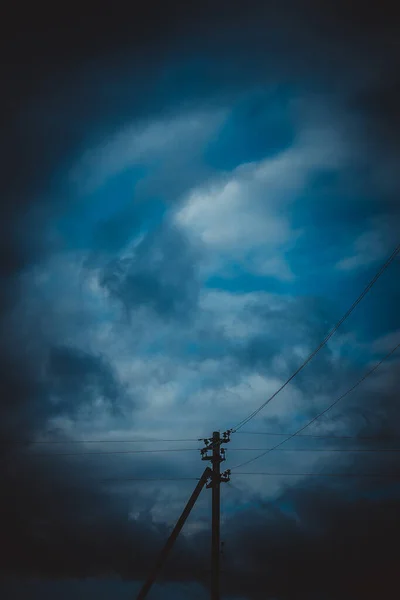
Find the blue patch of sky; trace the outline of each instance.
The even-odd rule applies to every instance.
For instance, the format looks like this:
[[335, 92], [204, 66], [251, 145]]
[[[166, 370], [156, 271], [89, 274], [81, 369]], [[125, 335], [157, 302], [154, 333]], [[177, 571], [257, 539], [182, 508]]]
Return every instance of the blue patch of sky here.
[[77, 250], [86, 249], [108, 251], [117, 251], [146, 230], [155, 226], [161, 222], [164, 216], [166, 208], [163, 202], [157, 198], [148, 198], [144, 200], [140, 200], [135, 197], [135, 187], [147, 174], [147, 170], [142, 167], [132, 167], [111, 177], [99, 188], [85, 195], [72, 199], [57, 224], [57, 229], [64, 239], [67, 248]]
[[[329, 329], [348, 310], [377, 272], [385, 259], [373, 263], [367, 267], [351, 269], [347, 271], [336, 269], [335, 263], [329, 262], [320, 265], [320, 270], [316, 267], [313, 258], [319, 253], [309, 254], [308, 264], [312, 265], [309, 273], [305, 268], [302, 275], [294, 281], [290, 291], [297, 296], [304, 294], [315, 295], [325, 299], [333, 307], [332, 320], [329, 324]], [[397, 309], [400, 301], [400, 291], [398, 287], [398, 282], [400, 263], [396, 262], [387, 269], [340, 329], [340, 333], [356, 332], [358, 341], [366, 343], [400, 328], [400, 316]], [[365, 358], [367, 353], [358, 348], [357, 353]]]
[[212, 140], [208, 144], [204, 153], [204, 159], [207, 164], [219, 170], [229, 171], [244, 163], [262, 160], [275, 155], [292, 145], [295, 135], [295, 129], [292, 115], [290, 109], [290, 96], [287, 90], [279, 89], [273, 93], [262, 90], [253, 91], [241, 98], [233, 108], [229, 116]]
[[[148, 343], [140, 350], [144, 356], [152, 356], [170, 354], [174, 352], [179, 355], [183, 356], [187, 359], [204, 360], [214, 358], [214, 359], [223, 358], [226, 354], [226, 345], [224, 341], [219, 341], [214, 337], [211, 339], [193, 339], [189, 341], [181, 340], [171, 341], [169, 336], [164, 338], [159, 338]], [[206, 377], [202, 377], [202, 387], [206, 386]]]
[[[310, 182], [309, 188], [298, 200], [293, 207], [291, 215], [292, 227], [303, 229], [306, 233], [301, 236], [293, 249], [288, 250], [286, 257], [295, 276], [290, 289], [294, 295], [316, 295], [329, 298], [335, 302], [338, 317], [345, 311], [361, 292], [383, 262], [382, 259], [369, 265], [345, 271], [336, 268], [338, 261], [354, 254], [354, 243], [359, 236], [369, 230], [371, 219], [378, 217], [385, 211], [384, 203], [380, 203], [372, 194], [362, 193], [357, 184], [357, 178], [363, 175], [355, 169], [344, 174], [337, 171], [322, 172]], [[382, 277], [342, 329], [356, 329], [364, 339], [377, 337], [400, 327], [400, 317], [396, 308], [400, 299], [397, 282], [399, 270], [399, 264], [397, 260]]]
[[[241, 262], [231, 260], [224, 265], [223, 269], [226, 273], [222, 272], [211, 275], [204, 280], [204, 287], [211, 289], [221, 289], [233, 293], [246, 293], [263, 291], [266, 292], [284, 294], [290, 294], [292, 290], [292, 282], [288, 280], [283, 280], [271, 275], [262, 275], [250, 272], [246, 264], [246, 255], [243, 255]], [[247, 262], [251, 265], [251, 261]]]
[[184, 348], [184, 352], [185, 356], [190, 357], [195, 357], [200, 359], [219, 358], [223, 358], [226, 353], [226, 344], [223, 342], [218, 343], [214, 338], [213, 340], [205, 340], [191, 341], [185, 344]]
[[315, 231], [320, 229], [329, 235], [329, 241], [342, 243], [341, 234], [350, 232], [361, 233], [365, 221], [381, 214], [382, 208], [365, 183], [366, 176], [364, 171], [355, 167], [340, 169], [322, 169], [312, 175], [308, 180], [306, 188], [298, 198], [292, 210], [292, 215], [295, 226], [311, 225]]
[[[302, 288], [313, 293], [327, 293], [338, 284], [343, 277], [343, 272], [333, 268], [340, 260], [352, 254], [354, 241], [369, 227], [369, 219], [380, 214], [373, 199], [360, 195], [356, 189], [350, 190], [350, 179], [347, 187], [342, 185], [340, 172], [334, 170], [321, 172], [309, 182], [307, 188], [299, 197], [292, 207], [291, 214], [292, 227], [306, 232], [299, 239], [294, 247], [287, 252], [287, 258]], [[354, 173], [355, 178], [359, 175]]]
[[[398, 285], [400, 274], [400, 261], [398, 258], [385, 272], [353, 314], [351, 323], [356, 330], [362, 332], [364, 340], [374, 339], [400, 329], [400, 314], [398, 310], [400, 302], [400, 290]], [[355, 297], [359, 291], [365, 287], [367, 281], [371, 279], [378, 269], [378, 265], [375, 264], [366, 270], [349, 272], [347, 279], [347, 288], [349, 291], [349, 297]], [[384, 261], [379, 261], [379, 266]]]

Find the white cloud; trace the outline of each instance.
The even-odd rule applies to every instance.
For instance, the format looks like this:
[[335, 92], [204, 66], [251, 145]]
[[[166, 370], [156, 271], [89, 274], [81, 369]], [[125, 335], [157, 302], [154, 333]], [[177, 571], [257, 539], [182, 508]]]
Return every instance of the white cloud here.
[[[78, 414], [74, 423], [63, 414], [50, 423], [71, 435], [89, 439], [100, 436], [104, 439], [138, 437], [179, 437], [207, 434], [215, 428], [215, 421], [226, 420], [226, 427], [233, 425], [232, 420], [241, 420], [245, 404], [252, 408], [281, 383], [276, 378], [249, 372], [240, 372], [234, 358], [229, 356], [219, 358], [188, 356], [180, 351], [186, 344], [213, 333], [217, 340], [246, 340], [262, 328], [262, 319], [250, 309], [262, 306], [279, 307], [284, 301], [276, 295], [263, 293], [236, 294], [214, 291], [204, 291], [201, 296], [199, 309], [190, 328], [176, 328], [176, 324], [154, 320], [144, 308], [133, 314], [130, 323], [124, 320], [123, 312], [111, 303], [97, 282], [95, 274], [81, 271], [82, 256], [76, 253], [56, 257], [26, 275], [26, 285], [32, 285], [31, 301], [16, 312], [16, 318], [20, 319], [22, 312], [27, 321], [43, 318], [46, 325], [44, 332], [50, 344], [66, 345], [103, 356], [118, 376], [126, 391], [123, 422], [119, 422], [118, 437], [115, 432], [116, 423], [111, 420], [106, 406], [99, 405], [95, 412]], [[158, 353], [151, 350], [153, 344], [162, 341], [167, 344], [169, 352]], [[56, 293], [57, 305], [53, 304]], [[56, 317], [61, 311], [62, 319]]]
[[99, 187], [111, 177], [131, 167], [148, 164], [169, 162], [179, 156], [186, 160], [188, 154], [195, 155], [199, 147], [205, 144], [221, 124], [226, 114], [224, 110], [216, 110], [212, 112], [201, 111], [184, 114], [156, 121], [127, 125], [99, 146], [86, 151], [80, 158], [70, 174], [71, 179], [79, 189], [88, 192]]
[[[168, 439], [208, 435], [217, 427], [230, 427], [255, 409], [278, 388], [286, 376], [287, 357], [280, 353], [271, 360], [270, 373], [250, 366], [242, 369], [239, 361], [229, 355], [218, 358], [185, 354], [185, 347], [204, 338], [225, 346], [228, 355], [231, 344], [245, 342], [264, 330], [266, 321], [261, 310], [288, 308], [287, 299], [267, 293], [236, 294], [206, 290], [201, 293], [199, 308], [190, 325], [164, 322], [143, 308], [133, 313], [129, 322], [118, 305], [111, 302], [98, 282], [95, 272], [81, 272], [81, 256], [73, 254], [55, 258], [31, 279], [37, 305], [28, 313], [42, 315], [51, 342], [68, 344], [104, 356], [123, 382], [127, 398], [124, 418], [116, 423], [101, 405], [95, 414], [83, 415], [73, 422], [61, 417], [53, 423], [71, 435], [86, 438], [122, 439], [159, 437]], [[229, 263], [238, 262], [254, 273], [288, 279], [293, 275], [284, 253], [294, 245], [300, 232], [292, 228], [290, 206], [306, 192], [308, 178], [321, 168], [338, 166], [346, 157], [343, 139], [331, 128], [312, 127], [309, 123], [292, 148], [271, 159], [241, 166], [227, 176], [216, 179], [210, 184], [193, 187], [175, 213], [174, 224], [184, 230], [193, 244], [199, 243], [204, 251], [204, 261], [209, 271], [222, 270], [228, 274]], [[115, 174], [131, 166], [159, 160], [168, 164], [187, 153], [193, 155], [218, 127], [224, 117], [222, 113], [198, 113], [136, 127], [130, 125], [99, 148], [86, 153], [75, 173], [77, 185], [96, 187]], [[288, 386], [262, 415], [289, 423], [309, 406], [295, 386]], [[163, 468], [186, 465], [186, 461], [197, 468], [202, 465], [194, 452], [192, 458], [173, 454], [164, 456]], [[300, 362], [309, 351], [306, 338], [303, 345], [297, 347]], [[268, 325], [276, 335], [275, 323], [271, 320]], [[126, 252], [133, 253], [135, 240]], [[153, 350], [159, 344], [162, 351]]]
[[210, 318], [215, 327], [220, 328], [227, 340], [245, 340], [252, 336], [257, 335], [265, 326], [265, 321], [262, 315], [257, 313], [257, 309], [270, 310], [280, 309], [287, 305], [287, 301], [279, 295], [263, 292], [257, 292], [234, 294], [220, 290], [210, 290], [201, 294], [200, 301], [200, 307], [201, 313]]
[[336, 264], [336, 269], [344, 271], [351, 271], [355, 269], [367, 267], [372, 264], [383, 259], [390, 254], [391, 250], [394, 249], [395, 242], [393, 238], [393, 231], [388, 222], [383, 219], [377, 219], [372, 222], [371, 228], [357, 237], [352, 246], [351, 253]]
[[[373, 342], [371, 346], [373, 351], [380, 353], [387, 353], [397, 345], [400, 341], [400, 330], [396, 331], [393, 331], [377, 339]], [[399, 350], [397, 354], [400, 354]]]
[[285, 251], [294, 246], [301, 232], [292, 228], [288, 207], [304, 193], [309, 177], [319, 169], [338, 166], [347, 156], [343, 141], [331, 130], [322, 130], [311, 127], [301, 132], [295, 144], [274, 158], [240, 166], [229, 175], [192, 190], [175, 213], [175, 223], [200, 241], [211, 256], [208, 266], [209, 270], [224, 270], [232, 262], [240, 263], [251, 272], [261, 275], [269, 275], [285, 280], [294, 277], [285, 258]]
[[[105, 311], [111, 308], [93, 276], [82, 277], [80, 255], [76, 254], [53, 260], [31, 274], [31, 283], [37, 294], [37, 307], [23, 307], [23, 313], [33, 318], [44, 310], [49, 336], [53, 342], [66, 343], [83, 350], [101, 354], [118, 375], [126, 390], [124, 417], [114, 421], [104, 406], [89, 414], [80, 413], [72, 419], [62, 415], [50, 420], [48, 425], [76, 439], [106, 440], [156, 438], [168, 439], [206, 437], [217, 427], [226, 428], [233, 426], [259, 406], [280, 386], [286, 376], [285, 356], [281, 354], [270, 364], [270, 373], [252, 368], [242, 369], [239, 362], [228, 355], [217, 358], [189, 356], [177, 351], [189, 341], [198, 341], [201, 334], [222, 333], [222, 340], [228, 348], [230, 341], [246, 341], [263, 329], [262, 314], [256, 309], [277, 310], [288, 306], [288, 300], [277, 295], [264, 293], [235, 294], [219, 291], [202, 291], [198, 313], [191, 328], [177, 327], [175, 323], [155, 321], [145, 309], [133, 314], [131, 323], [126, 322], [116, 308], [104, 319]], [[186, 476], [200, 473], [203, 466], [196, 451], [163, 454], [133, 455], [101, 458], [96, 463], [100, 477], [134, 476], [146, 469], [155, 474], [176, 473]], [[312, 401], [318, 407], [327, 406], [328, 398], [305, 398], [296, 386], [289, 386], [252, 422], [259, 425], [267, 417], [292, 429], [295, 418], [306, 418]], [[320, 458], [304, 453], [298, 454], [281, 452], [268, 456], [256, 463], [260, 470], [309, 472]], [[238, 464], [258, 453], [235, 450], [241, 447], [267, 447], [271, 443], [238, 435], [229, 446], [227, 467]], [[155, 520], [167, 518], [167, 503], [171, 504], [178, 514], [185, 491], [171, 488], [173, 492], [156, 497], [151, 511]], [[246, 480], [246, 485], [266, 498], [278, 493], [291, 479], [280, 478], [255, 479]], [[151, 448], [199, 447], [194, 443], [159, 443]], [[112, 446], [112, 450], [148, 449], [149, 445], [139, 443], [132, 446]], [[168, 351], [153, 352], [150, 347], [161, 340], [165, 341]], [[55, 292], [58, 298], [56, 308], [63, 316], [59, 321], [51, 307]], [[300, 363], [306, 351], [302, 346], [299, 357]], [[126, 493], [121, 483], [120, 493]]]
[[205, 191], [194, 191], [186, 203], [178, 212], [176, 216], [176, 221], [185, 227], [196, 231], [206, 245], [217, 248], [230, 248], [239, 245], [246, 248], [254, 244], [267, 242], [274, 245], [288, 239], [289, 229], [286, 220], [278, 215], [272, 215], [269, 221], [261, 219], [255, 203], [254, 193], [251, 183], [244, 180], [238, 174], [228, 181]]

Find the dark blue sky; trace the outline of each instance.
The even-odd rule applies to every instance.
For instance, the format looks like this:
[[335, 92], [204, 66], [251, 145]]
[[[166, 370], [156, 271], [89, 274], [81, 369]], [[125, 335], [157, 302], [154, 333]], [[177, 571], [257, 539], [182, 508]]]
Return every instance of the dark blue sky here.
[[[82, 10], [61, 15], [10, 14], [2, 38], [2, 125], [0, 345], [1, 383], [0, 418], [3, 534], [6, 557], [2, 564], [4, 597], [24, 600], [133, 597], [196, 482], [104, 482], [107, 478], [152, 477], [198, 477], [202, 470], [196, 438], [231, 427], [264, 402], [295, 370], [345, 312], [399, 242], [399, 56], [397, 46], [398, 21], [389, 3], [349, 6], [343, 2], [220, 3], [189, 7], [177, 1], [150, 5], [128, 14], [100, 9], [96, 16]], [[227, 576], [223, 589], [225, 598], [293, 600], [376, 598], [395, 581], [394, 548], [400, 532], [398, 484], [386, 480], [313, 478], [317, 472], [398, 473], [396, 454], [321, 452], [315, 450], [383, 447], [381, 442], [301, 438], [253, 463], [247, 470], [300, 474], [251, 477], [236, 474], [222, 492], [222, 525]], [[244, 431], [293, 432], [334, 400], [400, 341], [398, 258], [317, 357], [230, 443], [227, 467], [258, 454], [240, 448], [265, 448], [277, 442], [273, 436], [252, 436]], [[396, 354], [371, 379], [312, 426], [314, 432], [342, 435], [400, 435], [399, 413], [396, 397], [399, 379]], [[156, 598], [206, 598], [210, 524], [210, 497], [204, 491], [165, 573], [165, 585], [153, 591]], [[186, 449], [171, 453], [81, 456], [33, 456], [37, 453], [133, 449], [117, 440], [194, 438], [194, 442], [158, 442], [152, 448]], [[47, 447], [18, 443], [50, 439], [66, 443]], [[67, 445], [76, 440], [104, 440], [97, 445]]]

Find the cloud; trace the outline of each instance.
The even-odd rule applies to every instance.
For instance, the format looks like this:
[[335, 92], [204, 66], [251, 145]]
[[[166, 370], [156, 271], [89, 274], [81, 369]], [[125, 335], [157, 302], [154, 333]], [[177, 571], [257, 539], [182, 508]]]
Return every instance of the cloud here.
[[[307, 482], [308, 491], [303, 481], [301, 486], [282, 495], [279, 500], [268, 505], [261, 502], [241, 515], [241, 519], [230, 518], [225, 532], [226, 566], [231, 575], [227, 582], [228, 590], [245, 594], [250, 598], [268, 598], [315, 597], [322, 593], [328, 598], [335, 598], [338, 593], [345, 598], [352, 598], [361, 594], [371, 598], [382, 591], [389, 592], [395, 573], [393, 554], [395, 538], [390, 532], [391, 528], [398, 531], [398, 521], [395, 516], [398, 510], [398, 498], [379, 501], [362, 497], [352, 500], [343, 496], [345, 485], [336, 490], [333, 484], [324, 486]], [[286, 503], [291, 507], [288, 515], [283, 509]], [[378, 572], [387, 575], [383, 582]]]
[[123, 402], [124, 392], [109, 364], [101, 357], [92, 355], [75, 348], [55, 347], [50, 350], [47, 373], [52, 400], [59, 405], [60, 412], [65, 408], [69, 410], [80, 410], [87, 405], [91, 405], [91, 410], [101, 409], [104, 404], [114, 411], [118, 412]]
[[318, 125], [319, 117], [316, 122], [310, 121], [299, 131], [297, 140], [291, 147], [270, 158], [240, 166], [230, 173], [191, 191], [175, 211], [175, 222], [189, 234], [198, 239], [209, 254], [210, 269], [229, 272], [233, 262], [240, 264], [248, 271], [261, 276], [272, 276], [285, 281], [294, 277], [284, 253], [294, 248], [302, 231], [294, 229], [287, 213], [295, 202], [299, 201], [310, 179], [321, 170], [336, 168], [347, 159], [348, 149], [338, 132]]
[[400, 331], [396, 330], [398, 331], [393, 331], [388, 334], [381, 337], [374, 341], [373, 347], [376, 352], [389, 352], [396, 344], [399, 339], [400, 342]]
[[[136, 21], [99, 15], [95, 23], [83, 16], [75, 30], [54, 23], [46, 33], [28, 23], [18, 38], [10, 28], [8, 83], [1, 99], [7, 122], [2, 130], [1, 284], [0, 357], [2, 365], [0, 419], [2, 466], [2, 540], [7, 552], [1, 568], [22, 577], [118, 577], [142, 581], [191, 490], [177, 483], [132, 484], [99, 480], [151, 475], [190, 476], [201, 468], [197, 452], [73, 457], [33, 455], [40, 449], [19, 443], [51, 435], [57, 441], [140, 437], [209, 434], [215, 426], [242, 417], [260, 404], [301, 362], [334, 322], [348, 292], [337, 285], [339, 255], [352, 276], [378, 254], [396, 229], [398, 214], [397, 55], [393, 43], [398, 23], [389, 6], [308, 3], [300, 10], [287, 1], [274, 8], [229, 2], [210, 23], [209, 6], [195, 7], [196, 19], [180, 8], [164, 10], [154, 29], [148, 7]], [[396, 585], [394, 559], [397, 536], [398, 490], [385, 484], [330, 479], [316, 486], [313, 478], [234, 479], [245, 490], [226, 521], [227, 593], [256, 598], [378, 597], [384, 584]], [[396, 318], [386, 297], [379, 307], [364, 304], [361, 322], [352, 322], [260, 417], [259, 425], [290, 431], [320, 410], [358, 378], [370, 360], [386, 350]], [[319, 425], [319, 430], [356, 435], [398, 434], [398, 362], [395, 358]], [[396, 455], [275, 453], [256, 465], [270, 470], [325, 470], [398, 472]], [[206, 491], [166, 573], [166, 580], [207, 582], [209, 544], [207, 526], [209, 496]], [[288, 81], [300, 105], [271, 122], [250, 112], [239, 116], [234, 104], [258, 89]], [[255, 275], [265, 293], [243, 293], [240, 269]], [[360, 341], [372, 323], [382, 333], [383, 313], [388, 330], [366, 348]], [[256, 139], [255, 126], [267, 136], [279, 120], [280, 141]], [[388, 225], [382, 240], [374, 217], [383, 214]], [[395, 299], [396, 279], [392, 277], [382, 293]], [[229, 461], [241, 453], [238, 439], [231, 443]], [[150, 58], [148, 31], [157, 49]], [[116, 20], [124, 21], [122, 34], [117, 33]], [[79, 447], [102, 450], [106, 444]], [[285, 283], [277, 295], [277, 281]]]
[[337, 263], [336, 268], [343, 271], [351, 271], [355, 269], [364, 268], [378, 261], [382, 261], [389, 256], [394, 248], [396, 243], [388, 216], [385, 218], [378, 219], [373, 223], [373, 227], [359, 235], [353, 244], [353, 254], [341, 260]]
[[195, 155], [196, 148], [204, 146], [209, 138], [221, 124], [226, 113], [223, 109], [206, 112], [189, 112], [185, 114], [174, 115], [169, 118], [145, 122], [141, 125], [136, 122], [125, 127], [100, 146], [91, 150], [87, 150], [79, 160], [77, 165], [71, 173], [71, 180], [86, 191], [95, 189], [115, 175], [128, 169], [139, 165], [148, 166], [159, 165], [160, 161], [167, 161], [176, 160], [177, 153], [183, 159], [188, 151]]
[[137, 245], [131, 256], [116, 259], [109, 262], [104, 268], [100, 278], [101, 285], [114, 297], [120, 300], [125, 308], [129, 311], [142, 307], [150, 308], [161, 317], [185, 318], [195, 309], [199, 287], [199, 283], [197, 279], [195, 254], [184, 234], [170, 226], [166, 225], [149, 234]]

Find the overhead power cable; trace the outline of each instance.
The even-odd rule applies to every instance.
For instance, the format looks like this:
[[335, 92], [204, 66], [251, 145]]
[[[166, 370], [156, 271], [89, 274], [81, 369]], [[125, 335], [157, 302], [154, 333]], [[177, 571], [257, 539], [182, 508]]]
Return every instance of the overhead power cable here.
[[389, 358], [400, 346], [400, 342], [386, 355], [361, 377], [354, 385], [341, 395], [326, 408], [314, 417], [303, 426], [283, 440], [271, 448], [265, 451], [253, 458], [231, 468], [236, 469], [253, 462], [256, 460], [277, 449], [285, 443], [302, 432], [314, 422], [334, 407], [339, 402], [352, 392], [371, 375], [381, 366], [383, 362]]
[[289, 448], [277, 448], [276, 446], [272, 448], [233, 448], [229, 449], [229, 452], [234, 451], [265, 451], [265, 453], [274, 450], [282, 452], [304, 452], [315, 453], [328, 452], [351, 453], [351, 452], [358, 453], [383, 453], [394, 452], [392, 453], [400, 452], [400, 448], [381, 448], [377, 449], [369, 448]]
[[[193, 438], [189, 439], [168, 439], [150, 440], [152, 439], [136, 440], [69, 440], [65, 441], [57, 440], [48, 440], [40, 441], [36, 440], [22, 441], [8, 441], [0, 440], [0, 444], [6, 444], [10, 446], [27, 446], [54, 445], [63, 446], [63, 445], [110, 444], [148, 443], [185, 442], [198, 442], [200, 438]], [[368, 440], [375, 440], [380, 441], [394, 439], [400, 440], [400, 435], [385, 435], [369, 436], [347, 435], [310, 434], [309, 434], [298, 435], [300, 437], [339, 440], [343, 439]], [[292, 435], [291, 433], [241, 431], [236, 432], [240, 434], [281, 437], [286, 437]], [[198, 448], [185, 448], [181, 450], [198, 450]]]
[[[228, 452], [257, 451], [262, 451], [266, 453], [273, 450], [284, 452], [339, 452], [343, 453], [358, 452], [367, 452], [371, 453], [376, 452], [400, 452], [400, 448], [381, 448], [377, 449], [341, 448], [278, 448], [276, 446], [271, 448], [253, 448], [249, 447], [243, 448], [230, 448]], [[159, 453], [197, 451], [201, 450], [198, 448], [187, 448], [183, 449], [144, 450], [120, 451], [88, 452], [60, 453], [54, 453], [50, 452], [44, 453], [18, 453], [17, 456], [53, 457], [64, 456], [118, 455], [125, 454], [129, 455], [136, 454]]]
[[391, 255], [381, 267], [359, 296], [353, 303], [344, 315], [328, 333], [326, 336], [313, 352], [308, 356], [295, 372], [259, 407], [244, 419], [237, 424], [232, 430], [232, 432], [236, 432], [252, 419], [284, 389], [305, 367], [327, 343], [334, 334], [354, 310], [367, 294], [382, 274], [389, 266], [400, 252], [400, 243], [395, 249]]
[[199, 441], [199, 438], [188, 438], [184, 439], [133, 439], [129, 440], [125, 439], [90, 440], [17, 440], [19, 441], [11, 440], [0, 440], [0, 444], [17, 445], [58, 445], [81, 444], [115, 444], [122, 443], [126, 444], [131, 443], [156, 443], [161, 442], [163, 443], [172, 442], [176, 443], [181, 442], [195, 442]]
[[372, 474], [364, 473], [325, 473], [301, 472], [295, 473], [291, 472], [287, 473], [281, 472], [236, 472], [236, 475], [247, 476], [272, 476], [270, 477], [279, 476], [291, 476], [298, 477], [296, 476], [319, 477], [340, 477], [347, 478], [345, 477], [353, 478], [351, 477], [379, 478], [386, 479], [384, 478], [397, 479], [400, 481], [400, 474], [388, 474], [382, 473], [378, 474], [370, 473]]
[[127, 478], [114, 478], [96, 479], [96, 481], [107, 482], [122, 482], [139, 481], [143, 482], [144, 481], [154, 482], [165, 481], [199, 481], [201, 478], [191, 477], [173, 477], [169, 478], [161, 477], [150, 478], [131, 477]]
[[[293, 477], [303, 476], [306, 477], [327, 477], [350, 478], [368, 478], [395, 479], [400, 481], [400, 474], [386, 473], [334, 473], [296, 472], [237, 472], [236, 475], [244, 476]], [[159, 477], [150, 478], [132, 477], [125, 478], [114, 478], [96, 479], [96, 481], [109, 483], [128, 482], [143, 482], [147, 481], [151, 482], [182, 481], [199, 481], [201, 478], [189, 477], [173, 477], [169, 478]]]
[[[299, 434], [295, 437], [301, 437], [323, 439], [337, 440], [348, 439], [363, 441], [369, 441], [398, 440], [400, 439], [400, 435], [382, 435], [370, 436], [348, 435], [339, 435], [317, 434]], [[292, 435], [292, 433], [261, 432], [244, 431], [240, 431], [236, 433], [243, 434], [255, 435], [268, 436], [274, 436], [287, 437]]]
[[18, 456], [39, 456], [43, 457], [64, 456], [80, 456], [103, 455], [129, 455], [133, 454], [154, 453], [186, 452], [187, 451], [198, 451], [201, 449], [195, 448], [185, 448], [181, 449], [162, 449], [140, 450], [132, 450], [110, 451], [79, 452], [53, 453], [54, 452], [34, 453], [18, 453]]

